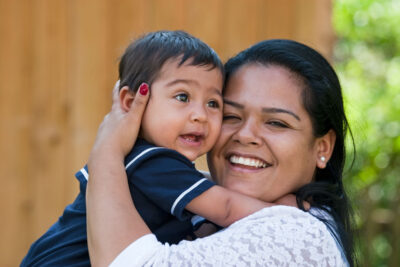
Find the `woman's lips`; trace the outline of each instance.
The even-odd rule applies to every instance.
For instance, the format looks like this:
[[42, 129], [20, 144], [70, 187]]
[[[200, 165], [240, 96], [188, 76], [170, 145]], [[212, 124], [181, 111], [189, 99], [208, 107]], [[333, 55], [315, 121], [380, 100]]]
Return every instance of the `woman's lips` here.
[[231, 165], [236, 167], [255, 170], [258, 169], [263, 169], [272, 166], [272, 165], [265, 161], [261, 159], [255, 157], [245, 156], [236, 154], [232, 154], [227, 157], [227, 158]]

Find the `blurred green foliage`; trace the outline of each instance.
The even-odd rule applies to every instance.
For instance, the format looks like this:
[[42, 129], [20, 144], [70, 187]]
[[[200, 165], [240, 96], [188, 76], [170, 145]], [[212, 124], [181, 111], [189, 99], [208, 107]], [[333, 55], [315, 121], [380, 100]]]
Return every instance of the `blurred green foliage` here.
[[[345, 183], [354, 204], [356, 215], [357, 252], [360, 266], [400, 266], [400, 0], [335, 0], [334, 4], [333, 21], [338, 38], [334, 53], [334, 64], [340, 78], [343, 88], [346, 108], [356, 145], [356, 159], [352, 168], [345, 173]], [[349, 150], [348, 162], [351, 162], [354, 152]]]

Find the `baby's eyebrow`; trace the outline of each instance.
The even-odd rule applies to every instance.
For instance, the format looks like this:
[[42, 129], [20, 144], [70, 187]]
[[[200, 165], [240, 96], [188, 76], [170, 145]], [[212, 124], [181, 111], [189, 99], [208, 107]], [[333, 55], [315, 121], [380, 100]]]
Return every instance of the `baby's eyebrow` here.
[[188, 84], [198, 84], [198, 82], [194, 80], [182, 79], [176, 79], [172, 81], [168, 83], [167, 82], [167, 86], [170, 86], [181, 83]]
[[222, 97], [222, 93], [221, 90], [220, 90], [216, 88], [214, 88], [215, 93]]
[[[176, 79], [172, 81], [168, 83], [167, 82], [167, 86], [172, 86], [176, 84], [182, 83], [190, 85], [191, 84], [197, 85], [198, 86], [200, 85], [198, 81], [194, 80], [186, 79]], [[222, 91], [215, 87], [213, 87], [215, 93], [222, 97]]]

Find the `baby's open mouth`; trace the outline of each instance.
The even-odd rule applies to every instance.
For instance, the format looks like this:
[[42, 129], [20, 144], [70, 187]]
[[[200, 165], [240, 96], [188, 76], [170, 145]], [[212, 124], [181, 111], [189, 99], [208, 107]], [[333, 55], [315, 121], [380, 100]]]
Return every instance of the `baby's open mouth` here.
[[189, 134], [184, 134], [186, 135], [181, 135], [181, 136], [185, 141], [192, 142], [197, 142], [201, 141], [204, 137], [203, 135]]

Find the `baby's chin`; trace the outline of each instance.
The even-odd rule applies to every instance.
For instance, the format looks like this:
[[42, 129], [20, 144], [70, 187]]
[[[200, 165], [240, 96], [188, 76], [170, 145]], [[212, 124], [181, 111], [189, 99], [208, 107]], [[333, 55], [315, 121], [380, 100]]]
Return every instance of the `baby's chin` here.
[[179, 153], [183, 155], [189, 160], [193, 162], [200, 157], [197, 153], [193, 153], [185, 152], [178, 151]]

